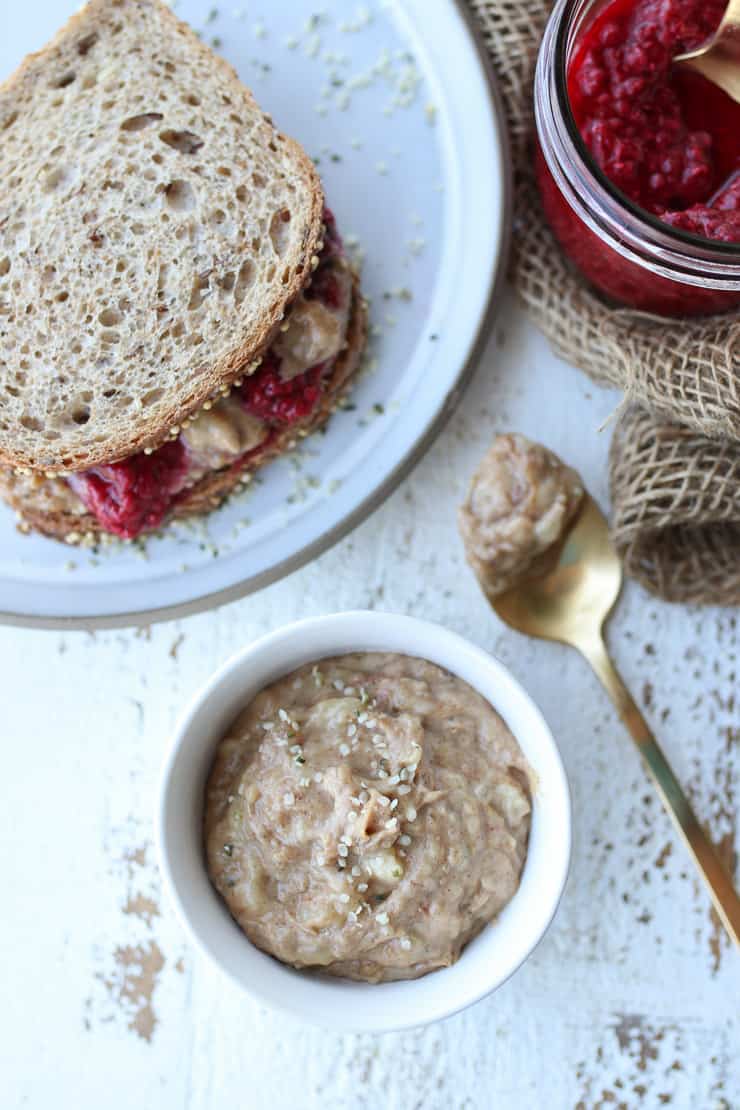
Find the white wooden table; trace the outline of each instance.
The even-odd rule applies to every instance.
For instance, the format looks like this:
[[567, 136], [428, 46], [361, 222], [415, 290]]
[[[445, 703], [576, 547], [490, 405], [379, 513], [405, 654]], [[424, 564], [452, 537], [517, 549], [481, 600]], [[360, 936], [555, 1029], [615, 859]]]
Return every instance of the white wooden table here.
[[[730, 949], [612, 710], [583, 663], [565, 648], [531, 643], [504, 629], [486, 608], [462, 559], [454, 518], [467, 478], [495, 431], [512, 428], [542, 439], [582, 470], [594, 494], [605, 503], [608, 433], [598, 432], [617, 400], [553, 358], [510, 300], [458, 415], [424, 461], [374, 518], [314, 564], [251, 599], [187, 621], [128, 632], [61, 634], [0, 629], [0, 663], [4, 708], [4, 803], [0, 812], [3, 893], [0, 932], [4, 1005], [0, 1019], [0, 1107], [138, 1110], [412, 1108], [670, 1107], [697, 1110], [740, 1106], [740, 955]], [[575, 852], [569, 884], [555, 923], [529, 963], [494, 996], [446, 1023], [397, 1036], [338, 1036], [287, 1022], [253, 1006], [190, 950], [160, 890], [152, 843], [152, 814], [160, 764], [174, 717], [190, 693], [235, 649], [261, 632], [297, 617], [355, 606], [410, 612], [445, 623], [498, 655], [536, 696], [561, 745], [575, 797]], [[692, 612], [659, 604], [630, 586], [610, 630], [614, 654], [711, 832], [729, 855], [737, 848], [740, 795], [740, 710], [736, 701], [739, 639], [736, 616], [726, 611]]]

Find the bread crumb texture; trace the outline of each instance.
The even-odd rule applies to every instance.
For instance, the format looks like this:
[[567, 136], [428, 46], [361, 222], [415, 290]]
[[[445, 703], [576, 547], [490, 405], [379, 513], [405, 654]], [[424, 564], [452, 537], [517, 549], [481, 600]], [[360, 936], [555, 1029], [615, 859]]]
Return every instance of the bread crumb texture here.
[[72, 471], [121, 458], [164, 439], [170, 430], [233, 378], [268, 344], [287, 307], [306, 282], [321, 233], [322, 192], [312, 164], [299, 146], [276, 131], [229, 66], [215, 55], [158, 0], [92, 0], [41, 53], [31, 56], [0, 90], [0, 176], [5, 184], [0, 202], [0, 459], [11, 465]]

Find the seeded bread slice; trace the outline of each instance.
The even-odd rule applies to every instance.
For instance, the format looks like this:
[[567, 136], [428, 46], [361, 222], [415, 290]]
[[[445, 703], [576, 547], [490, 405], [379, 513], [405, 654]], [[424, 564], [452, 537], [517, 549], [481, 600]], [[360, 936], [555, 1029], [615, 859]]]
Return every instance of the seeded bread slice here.
[[307, 282], [322, 236], [323, 192], [312, 162], [297, 144], [279, 133], [230, 69], [158, 0], [91, 0], [41, 53], [30, 56], [0, 89], [0, 453], [0, 461], [19, 467], [68, 472], [110, 462], [163, 442], [169, 432], [231, 380], [245, 373], [272, 339], [285, 311]]
[[[285, 452], [294, 444], [326, 423], [345, 389], [359, 368], [367, 336], [367, 308], [356, 282], [347, 340], [347, 347], [337, 360], [321, 404], [308, 420], [284, 430], [262, 452], [251, 459], [247, 466], [238, 471], [230, 468], [214, 472], [201, 479], [177, 505], [172, 517], [180, 519], [208, 512], [216, 508], [247, 476]], [[22, 528], [36, 531], [49, 537], [75, 543], [99, 538], [103, 533], [96, 519], [88, 513], [75, 514], [51, 511], [46, 506], [43, 486], [33, 493], [29, 493], [28, 482], [7, 470], [0, 470], [0, 495], [20, 516]]]

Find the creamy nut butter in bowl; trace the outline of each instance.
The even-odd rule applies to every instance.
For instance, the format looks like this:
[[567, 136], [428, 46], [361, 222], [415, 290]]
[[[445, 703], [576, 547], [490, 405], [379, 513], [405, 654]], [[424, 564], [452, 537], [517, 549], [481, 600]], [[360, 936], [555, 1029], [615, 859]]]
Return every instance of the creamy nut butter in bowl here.
[[418, 1025], [448, 1016], [496, 989], [530, 954], [552, 919], [565, 883], [570, 853], [570, 804], [567, 783], [555, 742], [535, 705], [503, 667], [483, 651], [437, 625], [391, 614], [358, 611], [308, 620], [273, 632], [232, 658], [197, 695], [179, 723], [162, 777], [158, 830], [161, 869], [181, 920], [199, 948], [254, 999], [325, 1027], [379, 1032]]

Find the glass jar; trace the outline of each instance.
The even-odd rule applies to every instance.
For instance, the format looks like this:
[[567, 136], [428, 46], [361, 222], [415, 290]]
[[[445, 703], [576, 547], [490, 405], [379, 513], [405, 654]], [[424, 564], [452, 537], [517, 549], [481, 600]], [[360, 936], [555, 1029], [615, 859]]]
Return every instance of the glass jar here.
[[565, 253], [598, 290], [617, 303], [667, 316], [686, 317], [725, 311], [740, 305], [740, 244], [715, 242], [672, 227], [636, 206], [605, 177], [583, 142], [571, 111], [567, 90], [567, 69], [579, 33], [603, 7], [603, 0], [558, 0], [547, 26], [539, 54], [535, 82], [535, 115], [539, 142], [535, 157], [536, 174], [546, 217]]

